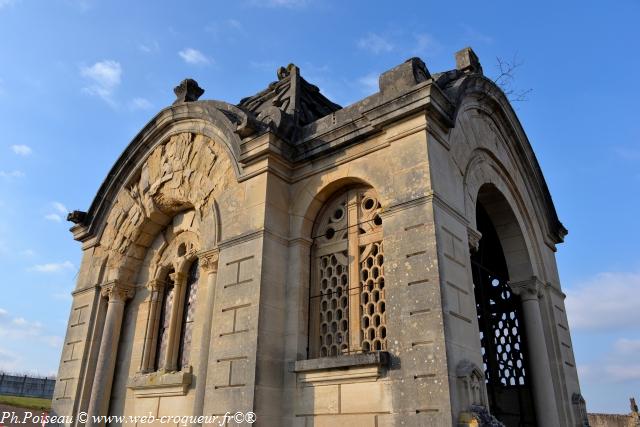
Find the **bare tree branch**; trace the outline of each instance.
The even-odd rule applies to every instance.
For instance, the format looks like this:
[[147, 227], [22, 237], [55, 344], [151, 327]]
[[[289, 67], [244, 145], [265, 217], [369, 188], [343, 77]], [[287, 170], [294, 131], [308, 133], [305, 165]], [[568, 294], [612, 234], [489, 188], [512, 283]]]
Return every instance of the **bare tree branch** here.
[[493, 80], [496, 85], [500, 87], [510, 102], [522, 102], [528, 100], [528, 95], [532, 92], [531, 88], [524, 90], [514, 88], [515, 72], [524, 62], [519, 61], [516, 54], [514, 54], [513, 59], [509, 61], [499, 57], [496, 58], [497, 62], [498, 75]]

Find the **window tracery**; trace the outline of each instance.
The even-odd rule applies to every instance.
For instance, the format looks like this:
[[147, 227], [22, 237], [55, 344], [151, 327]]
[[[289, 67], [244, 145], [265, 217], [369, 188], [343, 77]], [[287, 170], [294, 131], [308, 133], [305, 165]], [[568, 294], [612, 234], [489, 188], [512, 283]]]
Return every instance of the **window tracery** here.
[[328, 202], [322, 210], [316, 222], [312, 262], [312, 275], [310, 321], [310, 354], [315, 357], [335, 356], [357, 352], [381, 351], [386, 349], [386, 317], [384, 281], [384, 254], [382, 238], [382, 221], [380, 215], [380, 204], [374, 191], [366, 188], [354, 188], [343, 192]]

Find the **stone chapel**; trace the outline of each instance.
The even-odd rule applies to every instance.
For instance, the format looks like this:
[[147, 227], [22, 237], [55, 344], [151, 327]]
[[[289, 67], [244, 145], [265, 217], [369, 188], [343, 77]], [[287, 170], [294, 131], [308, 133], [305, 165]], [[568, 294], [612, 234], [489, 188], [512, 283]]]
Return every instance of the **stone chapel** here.
[[[455, 54], [456, 69], [432, 74], [421, 59], [413, 58], [379, 75], [379, 92], [344, 108], [332, 102], [302, 76], [295, 64], [278, 69], [277, 79], [264, 90], [237, 103], [199, 99], [205, 91], [189, 78], [175, 88], [176, 101], [153, 117], [118, 158], [88, 210], [71, 212], [73, 238], [82, 244], [83, 256], [70, 314], [53, 401], [53, 411], [59, 415], [87, 414], [86, 425], [146, 425], [132, 417], [146, 415], [158, 425], [207, 425], [202, 416], [226, 417], [223, 425], [254, 424], [273, 427], [372, 426], [588, 426], [584, 400], [581, 395], [555, 255], [566, 234], [529, 141], [505, 94], [483, 72], [476, 54], [468, 47]], [[232, 416], [254, 412], [255, 419]], [[175, 419], [193, 415], [187, 424]], [[124, 418], [91, 418], [110, 415]]]

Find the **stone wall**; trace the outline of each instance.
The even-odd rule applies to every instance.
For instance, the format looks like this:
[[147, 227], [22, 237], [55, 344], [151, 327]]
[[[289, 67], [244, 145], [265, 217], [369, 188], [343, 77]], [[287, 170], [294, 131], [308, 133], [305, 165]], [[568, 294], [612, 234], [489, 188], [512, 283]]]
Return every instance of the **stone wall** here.
[[631, 415], [613, 414], [592, 414], [588, 414], [589, 423], [590, 427], [635, 427], [639, 424], [636, 423]]

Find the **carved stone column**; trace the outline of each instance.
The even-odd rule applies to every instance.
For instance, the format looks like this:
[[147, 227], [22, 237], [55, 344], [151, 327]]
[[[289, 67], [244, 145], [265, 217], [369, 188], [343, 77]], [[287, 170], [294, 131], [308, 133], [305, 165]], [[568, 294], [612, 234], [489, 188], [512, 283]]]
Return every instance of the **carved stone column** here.
[[155, 352], [157, 340], [157, 335], [159, 318], [160, 306], [165, 285], [167, 284], [163, 281], [158, 279], [151, 279], [147, 285], [150, 293], [149, 304], [149, 311], [146, 334], [143, 352], [143, 356], [141, 368], [141, 372], [145, 373], [153, 370]]
[[[209, 351], [211, 342], [213, 309], [215, 302], [215, 290], [217, 277], [219, 254], [218, 248], [202, 253], [199, 257], [199, 266], [206, 275], [207, 281], [206, 313], [202, 331], [200, 352], [196, 377], [196, 386], [194, 404], [194, 415], [198, 416], [203, 415], [207, 371], [209, 360]], [[201, 424], [193, 424], [197, 426]]]
[[108, 408], [120, 335], [126, 300], [134, 296], [134, 287], [124, 284], [116, 280], [102, 284], [101, 295], [108, 299], [108, 303], [104, 326], [95, 373], [94, 381], [88, 408], [89, 419], [85, 425], [90, 426], [102, 426], [105, 422], [93, 422], [92, 416], [106, 415]]
[[184, 290], [188, 276], [185, 272], [177, 270], [179, 266], [176, 266], [176, 271], [168, 275], [174, 286], [174, 302], [170, 316], [171, 321], [169, 327], [167, 352], [165, 360], [161, 361], [162, 367], [168, 371], [173, 371], [177, 369], [178, 362], [177, 359], [178, 342], [180, 339], [180, 333], [181, 321], [183, 314], [185, 294]]
[[509, 284], [514, 293], [520, 296], [522, 303], [524, 322], [528, 346], [530, 372], [529, 373], [532, 383], [537, 423], [542, 426], [556, 427], [560, 426], [556, 401], [545, 337], [544, 327], [539, 299], [541, 295], [541, 283], [535, 276], [528, 280]]

